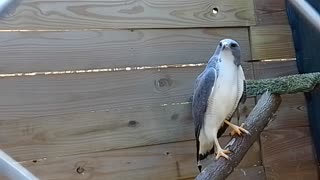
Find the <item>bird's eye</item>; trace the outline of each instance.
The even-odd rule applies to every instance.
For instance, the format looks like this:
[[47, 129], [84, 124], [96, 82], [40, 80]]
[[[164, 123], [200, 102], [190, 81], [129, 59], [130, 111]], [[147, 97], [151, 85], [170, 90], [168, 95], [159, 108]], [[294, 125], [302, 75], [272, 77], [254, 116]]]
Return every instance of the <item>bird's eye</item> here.
[[221, 43], [220, 41], [219, 46], [222, 47], [222, 42]]
[[231, 43], [231, 47], [234, 48], [238, 45], [235, 43]]

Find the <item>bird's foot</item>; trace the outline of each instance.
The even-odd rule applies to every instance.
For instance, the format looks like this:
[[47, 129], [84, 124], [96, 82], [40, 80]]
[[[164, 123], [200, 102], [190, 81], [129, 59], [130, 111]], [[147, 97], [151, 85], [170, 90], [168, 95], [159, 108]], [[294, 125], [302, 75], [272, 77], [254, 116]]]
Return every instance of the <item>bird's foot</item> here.
[[229, 126], [233, 129], [230, 133], [230, 135], [233, 136], [236, 134], [238, 134], [240, 137], [242, 133], [249, 134], [250, 134], [248, 130], [247, 132], [247, 130], [243, 128], [244, 124], [243, 122], [240, 127], [236, 125], [233, 125], [233, 124]]
[[215, 159], [218, 159], [220, 157], [224, 157], [225, 159], [229, 159], [229, 156], [225, 154], [230, 154], [231, 152], [232, 151], [221, 149], [223, 148], [218, 148], [217, 150]]

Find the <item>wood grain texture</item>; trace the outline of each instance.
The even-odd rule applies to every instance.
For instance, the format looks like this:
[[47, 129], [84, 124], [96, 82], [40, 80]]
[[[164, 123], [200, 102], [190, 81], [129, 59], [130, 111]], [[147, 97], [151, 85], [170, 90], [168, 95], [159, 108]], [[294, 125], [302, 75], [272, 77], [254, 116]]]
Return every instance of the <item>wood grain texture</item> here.
[[[297, 128], [292, 128], [280, 130], [270, 130], [264, 131], [261, 135], [261, 141], [263, 164], [267, 169], [268, 167], [267, 176], [286, 177], [290, 176], [294, 179], [305, 179], [302, 177], [313, 177], [312, 179], [317, 179], [318, 175], [316, 162], [315, 161], [309, 127], [295, 127]], [[295, 177], [293, 176], [300, 174], [302, 174]]]
[[281, 180], [285, 179], [296, 180], [319, 180], [319, 175], [317, 172], [318, 170], [316, 165], [308, 163], [302, 163], [304, 162], [300, 163], [298, 164], [300, 165], [295, 164], [284, 166], [286, 167], [280, 166], [276, 166], [272, 168], [270, 167], [266, 167], [265, 169], [266, 175], [268, 180]]
[[295, 58], [295, 53], [294, 48], [292, 40], [291, 31], [288, 25], [267, 25], [265, 26], [251, 26], [250, 29], [251, 44], [252, 56], [253, 60], [278, 59]]
[[298, 74], [298, 72], [296, 62], [295, 60], [292, 60], [288, 61], [273, 61], [259, 62], [255, 62], [253, 63], [254, 73], [255, 79], [260, 79], [273, 78], [290, 75]]
[[[0, 125], [0, 143], [5, 151], [18, 160], [24, 160], [32, 158], [49, 157], [83, 153], [163, 143], [193, 139], [194, 134], [193, 123], [191, 119], [190, 101], [195, 77], [200, 73], [203, 68], [196, 67], [194, 68], [173, 68], [158, 70], [133, 71], [60, 75], [5, 78], [0, 79], [1, 84], [0, 103], [1, 108]], [[248, 105], [243, 113], [247, 113], [253, 105]], [[249, 99], [248, 103], [255, 102]], [[250, 75], [250, 71], [246, 71], [248, 75]]]
[[[119, 150], [85, 154], [71, 156], [48, 158], [30, 161], [21, 162], [24, 167], [25, 167], [41, 179], [106, 179], [110, 180], [115, 179], [155, 179], [177, 179], [182, 180], [194, 178], [198, 173], [195, 157], [195, 141], [185, 141], [187, 142], [182, 142], [143, 147]], [[240, 168], [235, 170], [228, 180], [239, 179], [245, 180], [248, 177], [259, 177], [263, 176], [263, 169], [260, 165], [256, 167], [246, 168]]]
[[264, 131], [261, 135], [261, 141], [264, 165], [266, 166], [279, 165], [284, 165], [292, 163], [303, 162], [303, 161], [308, 162], [315, 162], [313, 154], [311, 136], [310, 137], [309, 127], [296, 127], [296, 128], [272, 130], [268, 130]]
[[[309, 126], [308, 116], [305, 104], [305, 99], [303, 94], [301, 93], [297, 93], [299, 94], [284, 95], [280, 96], [282, 97], [282, 102], [277, 112], [276, 113], [276, 118], [267, 125], [266, 130], [271, 129], [283, 129], [299, 127], [305, 127]], [[242, 116], [239, 124], [240, 124], [245, 121], [244, 117], [248, 114], [246, 113], [242, 113]], [[248, 109], [252, 111], [252, 108]]]
[[262, 166], [258, 166], [256, 167], [244, 169], [239, 168], [234, 170], [234, 172], [226, 179], [229, 180], [266, 180], [266, 176], [265, 174], [264, 167]]
[[[177, 0], [173, 1], [141, 0], [111, 0], [105, 1], [83, 0], [77, 1], [73, 0], [69, 1], [59, 1], [49, 0], [47, 1], [33, 0], [24, 1], [17, 7], [16, 11], [8, 17], [0, 21], [0, 29], [6, 29], [10, 30], [15, 29], [38, 29], [42, 30], [47, 29], [74, 29], [127, 28], [131, 29], [136, 28], [155, 28], [200, 27], [215, 27], [238, 26], [247, 26], [255, 24], [253, 0], [242, 0], [244, 1], [232, 0], [227, 1], [221, 0], [216, 1], [206, 0]], [[218, 8], [218, 14], [212, 13], [213, 8]]]
[[[0, 99], [1, 113], [0, 119], [5, 120], [30, 118], [53, 115], [60, 115], [68, 113], [90, 111], [126, 109], [130, 107], [135, 107], [164, 106], [173, 103], [177, 103], [190, 102], [190, 98], [192, 94], [195, 79], [202, 71], [204, 67], [191, 67], [187, 68], [172, 68], [156, 70], [142, 70], [117, 72], [95, 73], [70, 74], [66, 75], [46, 75], [13, 77], [9, 77], [0, 79], [1, 87]], [[252, 72], [250, 64], [246, 67], [244, 63], [245, 74], [247, 78], [252, 77], [251, 72]]]
[[288, 23], [288, 19], [285, 8], [285, 0], [254, 0], [256, 20], [257, 26], [266, 25], [287, 25]]
[[132, 31], [124, 30], [82, 31], [60, 32], [0, 32], [0, 52], [2, 61], [0, 63], [0, 73], [9, 73], [47, 71], [57, 71], [87, 69], [98, 69], [120, 67], [153, 66], [159, 65], [174, 64], [205, 63], [212, 56], [219, 41], [226, 37], [236, 39], [239, 43], [242, 51], [241, 58], [247, 60], [251, 59], [250, 45], [249, 43], [248, 32], [246, 28], [222, 28], [217, 29], [194, 29], [136, 30]]
[[300, 94], [284, 95], [282, 97], [282, 102], [276, 114], [276, 119], [269, 123], [266, 129], [284, 129], [300, 127], [305, 127], [309, 126], [308, 116], [306, 107], [305, 103], [305, 99], [303, 93], [298, 93]]

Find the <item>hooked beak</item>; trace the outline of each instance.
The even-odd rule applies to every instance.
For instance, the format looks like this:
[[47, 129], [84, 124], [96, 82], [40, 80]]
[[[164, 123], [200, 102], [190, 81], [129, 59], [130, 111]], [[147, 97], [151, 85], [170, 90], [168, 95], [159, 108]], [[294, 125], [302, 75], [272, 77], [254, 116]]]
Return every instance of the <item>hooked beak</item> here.
[[201, 174], [202, 166], [200, 165], [198, 165], [198, 169]]
[[225, 50], [227, 47], [229, 49], [230, 48], [228, 44], [223, 44], [222, 46], [222, 50]]

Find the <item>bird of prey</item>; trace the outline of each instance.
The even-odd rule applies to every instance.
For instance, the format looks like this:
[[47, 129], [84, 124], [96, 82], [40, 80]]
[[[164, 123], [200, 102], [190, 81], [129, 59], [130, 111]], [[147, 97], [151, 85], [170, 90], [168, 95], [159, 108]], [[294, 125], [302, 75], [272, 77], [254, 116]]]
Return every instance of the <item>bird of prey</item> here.
[[194, 122], [197, 151], [197, 161], [199, 170], [200, 172], [202, 167], [200, 161], [206, 158], [210, 154], [216, 152], [216, 159], [222, 157], [229, 159], [228, 153], [230, 153], [230, 151], [221, 148], [218, 139], [224, 132], [229, 125], [234, 130], [230, 133], [241, 135], [242, 132], [248, 134], [250, 133], [243, 128], [233, 124], [230, 121], [240, 102], [244, 103], [246, 99], [245, 86], [245, 76], [240, 61], [240, 47], [238, 43], [231, 39], [222, 39], [219, 43], [213, 55], [209, 60], [207, 65], [203, 72], [198, 76], [195, 82], [194, 91], [192, 102], [192, 114]]

